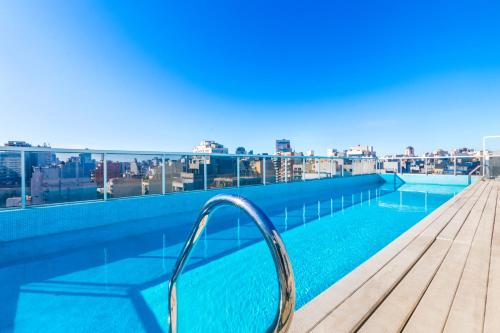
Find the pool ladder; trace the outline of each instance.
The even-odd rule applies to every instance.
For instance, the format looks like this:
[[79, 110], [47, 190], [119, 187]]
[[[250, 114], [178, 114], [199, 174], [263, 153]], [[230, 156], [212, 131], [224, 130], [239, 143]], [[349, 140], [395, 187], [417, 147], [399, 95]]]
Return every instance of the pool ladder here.
[[210, 215], [218, 208], [224, 206], [234, 206], [242, 210], [249, 215], [256, 224], [265, 240], [271, 252], [278, 277], [280, 292], [279, 306], [278, 311], [272, 324], [266, 332], [271, 332], [282, 333], [287, 332], [293, 318], [295, 303], [295, 284], [292, 267], [289, 257], [283, 242], [280, 237], [278, 232], [266, 214], [258, 207], [247, 199], [239, 196], [222, 194], [209, 199], [202, 208], [199, 214], [195, 224], [183, 248], [174, 268], [172, 276], [169, 282], [169, 329], [171, 333], [177, 333], [177, 306], [176, 283], [184, 267], [195, 244], [205, 227]]

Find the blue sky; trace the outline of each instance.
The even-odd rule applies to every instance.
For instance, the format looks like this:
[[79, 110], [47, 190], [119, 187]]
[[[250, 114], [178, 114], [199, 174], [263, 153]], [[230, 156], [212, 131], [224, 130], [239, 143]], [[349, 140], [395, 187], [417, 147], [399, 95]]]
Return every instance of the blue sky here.
[[187, 151], [203, 138], [214, 139], [233, 149], [240, 145], [259, 152], [272, 152], [275, 138], [289, 138], [297, 150], [313, 149], [322, 154], [330, 147], [343, 149], [356, 144], [371, 144], [381, 153], [401, 152], [407, 145], [414, 145], [418, 153], [436, 148], [450, 149], [459, 146], [480, 147], [482, 135], [500, 134], [500, 3], [492, 1], [228, 1], [131, 1], [63, 0], [31, 1], [8, 0], [0, 2], [0, 140], [18, 139], [36, 143], [48, 142], [54, 147], [97, 148]]

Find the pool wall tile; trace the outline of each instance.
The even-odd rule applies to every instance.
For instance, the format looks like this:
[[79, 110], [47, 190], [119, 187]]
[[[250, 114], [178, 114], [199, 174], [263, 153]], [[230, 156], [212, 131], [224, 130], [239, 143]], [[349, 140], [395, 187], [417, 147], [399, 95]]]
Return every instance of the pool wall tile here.
[[238, 194], [260, 203], [271, 205], [275, 202], [284, 200], [284, 196], [291, 198], [304, 196], [303, 190], [311, 191], [330, 190], [341, 187], [383, 182], [379, 175], [364, 175], [342, 178], [335, 178], [312, 181], [250, 186], [238, 188], [217, 189], [206, 191], [197, 191], [173, 193], [165, 195], [156, 195], [116, 199], [105, 201], [97, 201], [33, 207], [26, 209], [21, 209], [0, 211], [0, 241], [8, 241], [91, 227], [169, 215], [180, 215], [199, 211], [204, 202], [213, 196], [222, 193]]

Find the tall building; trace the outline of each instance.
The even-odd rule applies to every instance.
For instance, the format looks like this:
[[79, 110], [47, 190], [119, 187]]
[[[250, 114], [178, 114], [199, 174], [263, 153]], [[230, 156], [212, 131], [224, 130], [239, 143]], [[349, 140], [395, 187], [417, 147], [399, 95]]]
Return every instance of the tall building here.
[[30, 182], [31, 196], [31, 203], [36, 204], [53, 203], [67, 201], [75, 201], [97, 199], [97, 184], [92, 181], [90, 177], [79, 177], [78, 173], [74, 174], [65, 170], [66, 165], [62, 164], [58, 166], [33, 167], [33, 175]]
[[292, 152], [290, 141], [291, 140], [285, 139], [279, 139], [277, 140], [276, 141], [276, 151], [275, 149], [276, 154], [281, 153], [288, 153]]
[[246, 149], [243, 147], [237, 147], [235, 151], [235, 154], [246, 154]]
[[19, 152], [11, 151], [4, 151], [0, 153], [0, 187], [2, 187], [15, 184], [19, 184], [21, 180], [21, 156]]
[[[286, 180], [290, 181], [292, 179], [293, 167], [294, 162], [292, 158], [273, 158], [273, 165], [274, 165], [276, 181], [281, 182]], [[277, 152], [276, 155], [287, 156], [294, 156], [294, 152]]]
[[414, 152], [414, 148], [411, 146], [407, 146], [409, 147], [406, 147], [404, 152], [404, 156], [409, 157], [413, 157], [415, 156]]

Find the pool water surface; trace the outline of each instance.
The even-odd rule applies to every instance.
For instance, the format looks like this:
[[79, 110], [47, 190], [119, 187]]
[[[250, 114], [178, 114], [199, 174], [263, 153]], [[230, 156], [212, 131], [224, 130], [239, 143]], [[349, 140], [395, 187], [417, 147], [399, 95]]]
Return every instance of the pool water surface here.
[[[181, 226], [84, 248], [65, 253], [7, 265], [0, 268], [0, 278], [2, 301], [0, 305], [0, 332], [28, 332], [39, 331], [108, 332], [112, 330], [136, 332], [161, 332], [167, 329], [168, 300], [167, 285], [170, 274], [190, 227]], [[462, 190], [465, 186], [421, 185], [405, 184], [396, 188], [394, 184], [385, 183], [362, 186], [333, 192], [322, 192], [316, 196], [309, 194], [302, 200], [283, 200], [283, 204], [264, 209], [280, 232], [292, 262], [296, 285], [297, 310], [372, 256], [431, 212]], [[278, 304], [278, 288], [276, 274], [271, 256], [257, 229], [246, 216], [231, 207], [219, 211], [211, 218], [193, 253], [177, 287], [179, 332], [263, 332], [273, 320]]]

